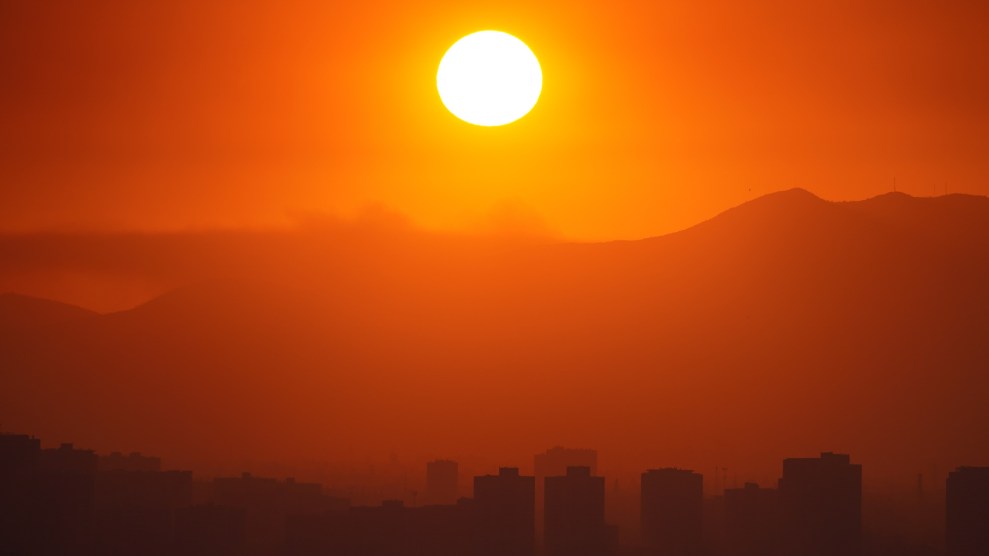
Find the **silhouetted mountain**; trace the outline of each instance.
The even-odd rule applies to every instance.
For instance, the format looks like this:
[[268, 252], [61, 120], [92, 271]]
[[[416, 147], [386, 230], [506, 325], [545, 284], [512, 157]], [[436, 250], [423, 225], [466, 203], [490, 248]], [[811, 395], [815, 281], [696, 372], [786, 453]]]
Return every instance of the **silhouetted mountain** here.
[[958, 195], [924, 199], [897, 194], [851, 203], [828, 203], [800, 189], [756, 199], [686, 231], [646, 240], [591, 244], [521, 244], [399, 233], [295, 245], [264, 243], [235, 265], [237, 278], [213, 279], [176, 290], [135, 309], [39, 330], [26, 339], [0, 342], [0, 362], [9, 385], [0, 392], [0, 421], [50, 437], [71, 437], [81, 444], [213, 457], [296, 457], [372, 451], [441, 452], [450, 446], [475, 454], [529, 453], [551, 441], [595, 446], [632, 465], [676, 455], [684, 462], [730, 461], [756, 469], [755, 454], [766, 454], [770, 466], [786, 453], [814, 453], [822, 448], [850, 451], [871, 467], [927, 463], [934, 452], [948, 464], [989, 458], [983, 440], [989, 432], [989, 229], [989, 199]]
[[76, 306], [44, 299], [11, 293], [2, 293], [0, 297], [0, 333], [33, 328], [54, 324], [83, 319], [96, 316], [96, 313]]

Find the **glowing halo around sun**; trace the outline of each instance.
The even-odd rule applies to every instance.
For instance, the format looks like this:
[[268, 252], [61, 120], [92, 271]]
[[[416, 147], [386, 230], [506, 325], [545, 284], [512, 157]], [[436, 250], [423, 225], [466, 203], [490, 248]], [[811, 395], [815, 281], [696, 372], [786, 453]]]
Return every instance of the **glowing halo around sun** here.
[[501, 126], [515, 121], [529, 113], [538, 101], [542, 88], [542, 70], [536, 57], [526, 44], [514, 36], [500, 31], [487, 30], [470, 34], [460, 39], [449, 48], [441, 60], [436, 78], [438, 92], [443, 103], [452, 114], [469, 123], [481, 126]]

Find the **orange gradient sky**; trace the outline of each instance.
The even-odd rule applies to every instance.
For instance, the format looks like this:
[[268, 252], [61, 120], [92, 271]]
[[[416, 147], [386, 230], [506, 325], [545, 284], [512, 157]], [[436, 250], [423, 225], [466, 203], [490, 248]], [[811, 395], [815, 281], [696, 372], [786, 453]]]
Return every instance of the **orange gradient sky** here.
[[[0, 1], [0, 232], [58, 229], [149, 230], [281, 225], [318, 213], [350, 215], [379, 204], [429, 228], [547, 233], [574, 239], [636, 238], [682, 229], [733, 205], [772, 191], [803, 186], [827, 199], [858, 199], [889, 191], [895, 175], [899, 189], [917, 196], [954, 191], [989, 195], [989, 3], [972, 1], [770, 2], [492, 1], [236, 2], [94, 0], [41, 2]], [[487, 28], [508, 31], [525, 41], [539, 57], [545, 76], [543, 96], [531, 114], [512, 125], [494, 129], [469, 126], [446, 112], [435, 90], [435, 72], [443, 51], [464, 34]]]

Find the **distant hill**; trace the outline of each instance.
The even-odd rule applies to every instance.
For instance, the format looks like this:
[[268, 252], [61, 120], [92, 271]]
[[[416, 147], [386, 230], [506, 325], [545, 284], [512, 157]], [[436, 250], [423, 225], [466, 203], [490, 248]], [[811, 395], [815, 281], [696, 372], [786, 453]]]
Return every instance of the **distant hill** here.
[[0, 333], [18, 330], [30, 329], [48, 325], [84, 319], [96, 316], [94, 312], [75, 306], [49, 300], [11, 293], [0, 293]]
[[758, 198], [688, 230], [654, 239], [593, 244], [507, 244], [464, 238], [394, 235], [300, 245], [261, 245], [235, 266], [237, 272], [186, 286], [132, 310], [68, 322], [7, 341], [0, 335], [0, 363], [7, 386], [0, 391], [0, 420], [19, 429], [101, 447], [209, 457], [324, 457], [392, 451], [410, 454], [447, 454], [452, 450], [507, 459], [558, 443], [598, 447], [618, 461], [689, 466], [729, 461], [742, 472], [777, 464], [782, 455], [811, 454], [823, 449], [848, 450], [870, 466], [915, 470], [929, 464], [989, 463], [989, 262], [989, 199], [957, 195], [922, 200], [895, 193], [860, 202], [830, 203], [799, 189]]

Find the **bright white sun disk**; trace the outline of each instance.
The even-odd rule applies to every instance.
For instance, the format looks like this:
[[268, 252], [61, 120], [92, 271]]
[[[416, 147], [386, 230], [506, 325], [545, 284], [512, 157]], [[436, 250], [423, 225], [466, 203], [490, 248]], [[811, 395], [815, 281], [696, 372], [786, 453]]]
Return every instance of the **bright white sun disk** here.
[[442, 101], [449, 111], [462, 120], [480, 126], [499, 126], [513, 122], [529, 113], [536, 103], [542, 90], [542, 72], [539, 62], [528, 46], [514, 36], [498, 31], [480, 31], [464, 37], [451, 46], [442, 59], [437, 74], [437, 87]]

